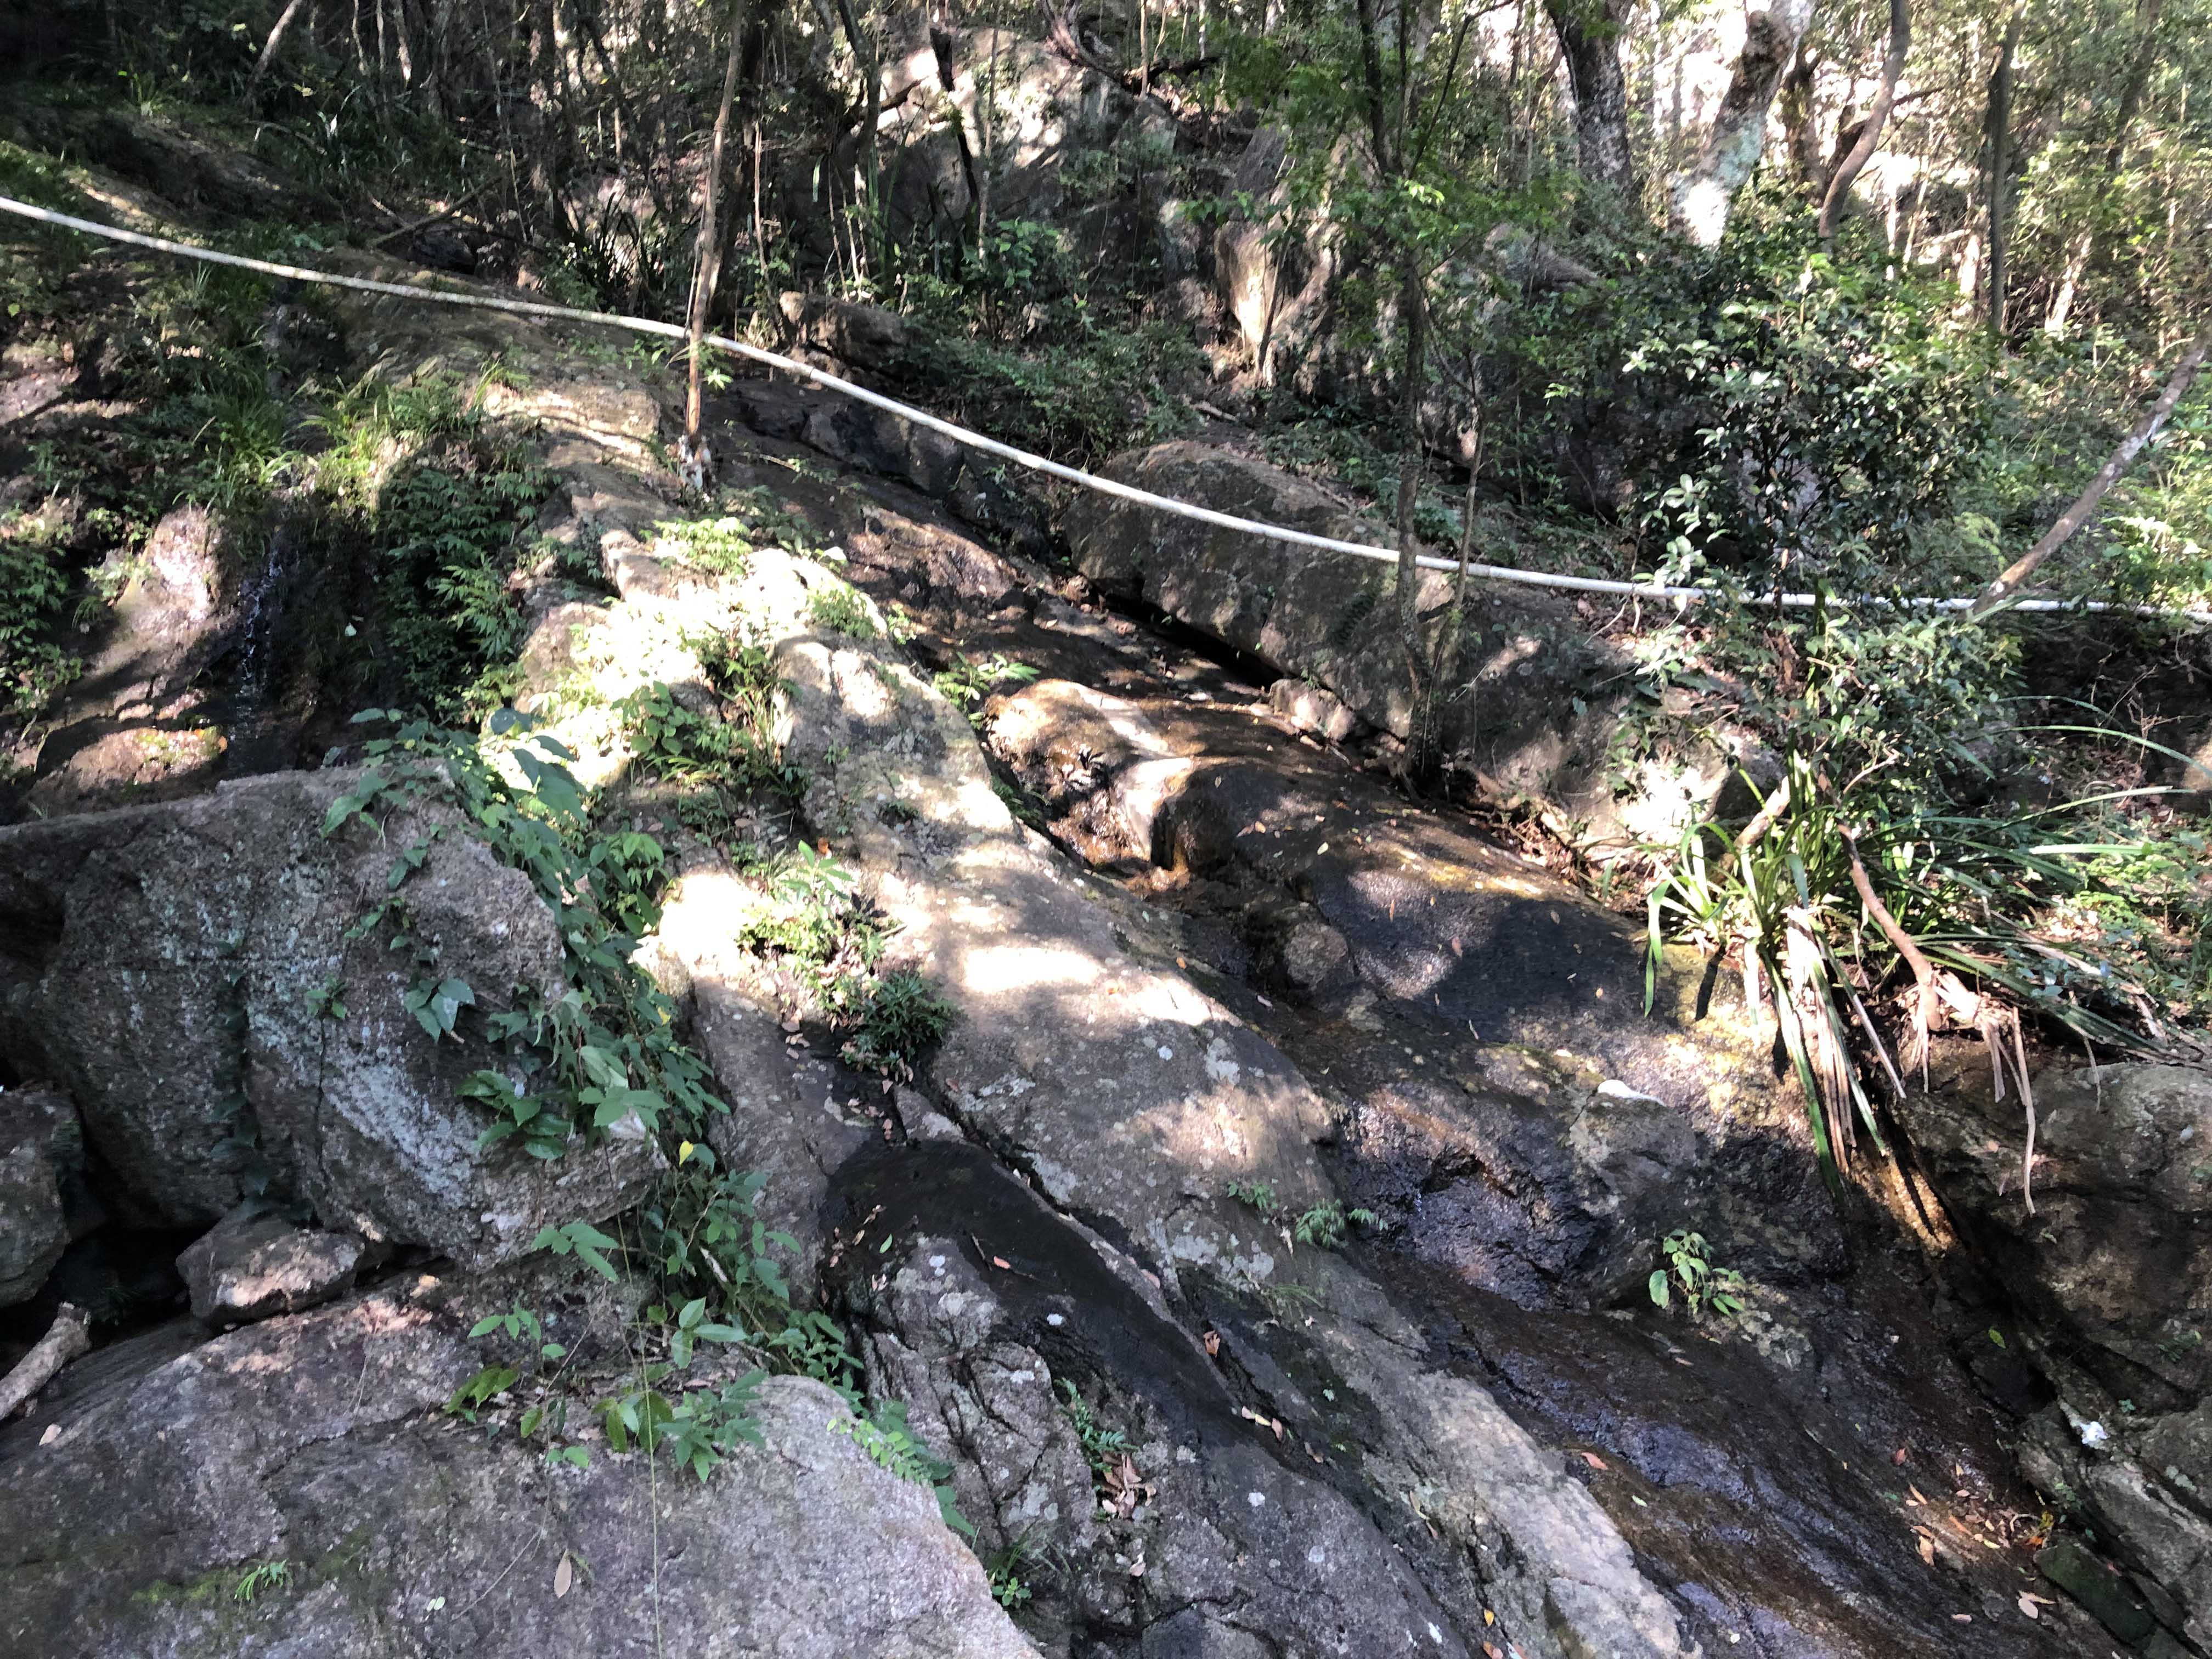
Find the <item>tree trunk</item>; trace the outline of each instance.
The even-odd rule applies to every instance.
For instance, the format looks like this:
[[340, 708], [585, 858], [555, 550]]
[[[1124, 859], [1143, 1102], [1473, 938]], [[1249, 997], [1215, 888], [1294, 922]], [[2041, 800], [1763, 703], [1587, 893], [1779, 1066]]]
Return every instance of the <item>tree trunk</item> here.
[[2201, 369], [2212, 346], [2212, 331], [2200, 335], [2183, 357], [2152, 409], [2119, 446], [2081, 494], [2034, 547], [1994, 580], [1967, 613], [1969, 620], [1977, 620], [2013, 599], [2034, 570], [2083, 526], [2111, 487], [2162, 427]]
[[1724, 234], [1735, 198], [1754, 172], [1764, 149], [1767, 116], [1785, 72], [1796, 55], [1810, 20], [1813, 0], [1775, 0], [1771, 9], [1748, 15], [1745, 43], [1699, 161], [1677, 179], [1671, 194], [1670, 214], [1674, 228], [1701, 246], [1716, 246]]
[[[2155, 31], [2163, 0], [2138, 0], [2137, 23], [2140, 37], [2116, 112], [2113, 137], [2106, 161], [2106, 173], [2118, 176], [2124, 162], [2130, 137], [2155, 59]], [[2094, 228], [2084, 230], [2069, 259], [2062, 281], [2045, 319], [2045, 333], [2053, 338], [2064, 337], [2080, 282], [2087, 271], [2094, 246]]]
[[2019, 0], [2008, 22], [1996, 64], [1990, 81], [1986, 120], [1988, 164], [1986, 195], [1989, 254], [1987, 283], [1989, 326], [1992, 333], [2002, 337], [2006, 308], [2006, 231], [2010, 161], [2008, 154], [2014, 90], [2014, 60], [2025, 21], [2026, 0]]
[[2138, 0], [2137, 21], [2140, 40], [2116, 113], [2114, 139], [2108, 155], [2107, 168], [2117, 173], [2124, 161], [2129, 137], [2155, 62], [2156, 30], [2163, 0]]
[[1814, 101], [1819, 63], [1802, 45], [1778, 90], [1777, 104], [1792, 164], [1813, 200], [1824, 198], [1830, 172], [1820, 152], [1815, 127]]
[[1891, 110], [1910, 47], [1911, 23], [1909, 0], [1890, 0], [1889, 40], [1880, 84], [1857, 138], [1829, 180], [1820, 217], [1819, 234], [1823, 241], [1832, 240], [1852, 185], [1875, 152]]
[[719, 101], [696, 248], [689, 308], [688, 381], [685, 436], [695, 454], [698, 448], [702, 416], [702, 359], [709, 306], [717, 283], [720, 243], [716, 230], [720, 186], [727, 136], [743, 55], [744, 32], [740, 26], [744, 0], [732, 0], [726, 20], [727, 51], [725, 76]]
[[260, 82], [271, 63], [282, 38], [305, 3], [305, 0], [289, 0], [273, 27], [249, 76], [246, 90], [246, 101], [250, 105]]
[[1637, 186], [1628, 133], [1629, 100], [1618, 48], [1626, 0], [1547, 0], [1547, 6], [1566, 62], [1574, 104], [1577, 165], [1585, 178], [1618, 191], [1626, 200], [1635, 200]]
[[887, 228], [879, 197], [877, 149], [880, 118], [881, 57], [864, 31], [850, 0], [837, 0], [838, 13], [861, 76], [861, 131], [858, 138], [862, 157], [862, 191], [869, 228], [869, 255], [872, 266], [881, 270], [884, 251], [882, 241]]

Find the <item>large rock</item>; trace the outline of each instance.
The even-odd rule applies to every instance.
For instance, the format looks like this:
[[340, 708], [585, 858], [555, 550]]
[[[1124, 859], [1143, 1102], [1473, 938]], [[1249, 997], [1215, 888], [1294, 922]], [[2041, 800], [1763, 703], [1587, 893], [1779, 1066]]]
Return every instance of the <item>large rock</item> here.
[[881, 369], [892, 364], [908, 348], [906, 323], [899, 314], [879, 307], [817, 294], [787, 292], [779, 296], [779, 311], [802, 343], [860, 368]]
[[[0, 1053], [20, 1071], [55, 1079], [77, 1103], [121, 1218], [148, 1226], [207, 1225], [234, 1206], [256, 1176], [307, 1206], [328, 1229], [483, 1261], [520, 1251], [545, 1222], [607, 1216], [635, 1199], [659, 1158], [643, 1139], [617, 1139], [544, 1164], [511, 1147], [478, 1149], [487, 1118], [456, 1092], [471, 1073], [507, 1064], [479, 1036], [484, 1014], [562, 995], [567, 983], [555, 921], [526, 876], [500, 862], [439, 800], [380, 802], [384, 821], [323, 836], [325, 817], [360, 775], [335, 771], [252, 778], [187, 801], [33, 823], [0, 830]], [[447, 1040], [433, 1042], [401, 1000], [419, 975], [467, 982], [477, 1001]], [[388, 926], [348, 936], [390, 893], [396, 859], [419, 848], [424, 862], [398, 890], [422, 964], [389, 947]]]
[[69, 1101], [46, 1089], [0, 1090], [0, 1307], [14, 1305], [36, 1294], [72, 1239], [64, 1186], [80, 1174], [83, 1154], [82, 1130]]
[[[1706, 812], [1729, 783], [1739, 761], [1762, 762], [1744, 741], [1657, 753], [1621, 772], [1615, 757], [1633, 664], [1586, 633], [1571, 604], [1532, 589], [1478, 585], [1458, 664], [1444, 678], [1460, 690], [1438, 709], [1440, 757], [1498, 801], [1533, 803], [1565, 837], [1600, 852], [1677, 838], [1686, 821]], [[1293, 546], [1109, 499], [1073, 517], [1068, 529], [1077, 567], [1105, 590], [1141, 599], [1277, 670], [1327, 689], [1362, 720], [1405, 738], [1415, 711], [1395, 619], [1395, 567], [1389, 562]], [[1176, 441], [1115, 457], [1104, 474], [1167, 497], [1301, 531], [1371, 545], [1389, 540], [1317, 488], [1262, 461], [1200, 441]], [[1451, 578], [1431, 570], [1420, 578], [1419, 607], [1425, 635], [1433, 642], [1451, 600]]]
[[[535, 1448], [465, 1430], [438, 1408], [482, 1362], [432, 1280], [217, 1338], [154, 1370], [73, 1396], [54, 1416], [0, 1437], [0, 1473], [10, 1497], [0, 1518], [1, 1649], [46, 1659], [118, 1654], [367, 1659], [386, 1655], [586, 1656], [650, 1650], [657, 1627], [672, 1651], [809, 1659], [1013, 1659], [1034, 1652], [991, 1599], [982, 1565], [941, 1522], [932, 1492], [879, 1468], [854, 1441], [844, 1403], [820, 1383], [780, 1376], [761, 1386], [754, 1413], [761, 1446], [740, 1449], [708, 1479], [602, 1450], [587, 1468], [549, 1468]], [[282, 1562], [253, 1594], [238, 1587], [249, 1568]]]
[[1903, 1107], [1914, 1143], [1954, 1225], [2027, 1316], [2064, 1334], [2074, 1363], [2112, 1394], [2149, 1411], [2190, 1404], [2212, 1387], [2212, 1345], [2202, 1333], [2202, 1311], [2212, 1298], [2212, 1073], [2190, 1066], [2133, 1065], [2050, 1069], [2036, 1080], [2036, 1158], [2032, 1187], [2021, 1190], [2025, 1126], [2017, 1101], [1995, 1103], [1971, 1071], [1961, 1087], [1910, 1097]]
[[250, 1204], [232, 1213], [179, 1255], [176, 1267], [187, 1285], [194, 1316], [210, 1325], [228, 1326], [299, 1311], [333, 1299], [351, 1288], [364, 1253], [363, 1240], [352, 1235], [298, 1228], [275, 1214], [257, 1213]]
[[[877, 900], [900, 927], [899, 949], [955, 1003], [959, 1017], [927, 1069], [938, 1091], [969, 1130], [1005, 1147], [1059, 1203], [1106, 1218], [1169, 1271], [1182, 1261], [1266, 1276], [1273, 1256], [1237, 1225], [1222, 1195], [1225, 1182], [1265, 1181], [1301, 1209], [1328, 1194], [1311, 1144], [1329, 1131], [1329, 1114], [1306, 1083], [1260, 1035], [1171, 968], [1133, 954], [1065, 864], [1012, 819], [966, 720], [881, 642], [809, 632], [785, 639], [774, 658], [786, 690], [785, 756], [808, 771], [807, 818], [850, 847], [874, 878]], [[882, 809], [895, 802], [904, 810], [887, 824]]]
[[[2094, 1578], [2085, 1601], [2123, 1640], [2140, 1640], [2137, 1620], [2150, 1618], [2201, 1646], [2212, 1643], [2212, 1364], [2203, 1324], [2212, 1277], [2212, 1074], [2194, 1066], [2140, 1064], [2049, 1069], [2034, 1081], [2037, 1124], [2033, 1182], [2022, 1188], [2025, 1126], [2017, 1101], [1995, 1102], [1972, 1056], [1961, 1076], [1903, 1106], [1917, 1152], [1961, 1239], [2023, 1316], [2025, 1351], [2054, 1400], [2030, 1419], [2022, 1438], [2021, 1467], [2045, 1492], [2082, 1514], [2131, 1576], [2125, 1584]], [[2045, 1564], [2053, 1580], [2076, 1589], [2073, 1558], [2061, 1554]]]

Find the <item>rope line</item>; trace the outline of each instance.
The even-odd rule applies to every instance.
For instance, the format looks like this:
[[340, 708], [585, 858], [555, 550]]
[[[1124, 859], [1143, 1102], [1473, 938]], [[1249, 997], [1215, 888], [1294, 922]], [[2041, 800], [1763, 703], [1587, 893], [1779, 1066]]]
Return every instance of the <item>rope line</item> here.
[[[703, 343], [739, 357], [794, 375], [1023, 468], [1146, 507], [1270, 541], [1396, 563], [1401, 556], [1393, 548], [1333, 538], [1231, 514], [1158, 494], [1081, 470], [981, 434], [810, 365], [729, 337], [708, 334]], [[677, 325], [633, 316], [390, 283], [261, 260], [109, 226], [0, 196], [0, 211], [115, 242], [283, 279], [395, 297], [606, 327], [688, 342], [689, 330]], [[1729, 596], [1728, 589], [1564, 575], [1470, 562], [1464, 567], [1470, 578], [1545, 588], [1691, 603]], [[2112, 613], [2212, 623], [2212, 610], [2025, 598], [2002, 608], [2031, 612]], [[1855, 605], [1962, 613], [1976, 605], [1978, 596], [1826, 599], [1838, 609]], [[1743, 596], [1753, 602], [1809, 610], [1824, 600], [1811, 592]], [[1458, 559], [1420, 554], [1419, 568], [1455, 574], [1462, 568]]]

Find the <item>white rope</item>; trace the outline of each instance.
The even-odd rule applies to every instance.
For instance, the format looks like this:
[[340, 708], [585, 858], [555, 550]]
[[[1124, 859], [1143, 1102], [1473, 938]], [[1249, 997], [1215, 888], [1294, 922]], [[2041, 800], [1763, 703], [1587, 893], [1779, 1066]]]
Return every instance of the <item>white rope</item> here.
[[[709, 335], [705, 344], [806, 380], [1017, 465], [1149, 508], [1266, 539], [1395, 563], [1401, 556], [1395, 549], [1322, 536], [1216, 511], [1095, 475], [979, 434], [803, 362], [727, 337]], [[681, 325], [636, 317], [371, 280], [252, 258], [105, 225], [0, 196], [0, 211], [153, 251], [287, 279], [403, 298], [622, 329], [686, 342], [689, 331]], [[1728, 596], [1724, 589], [1563, 575], [1469, 562], [1465, 569], [1473, 578], [1526, 586], [1689, 603]], [[2212, 611], [2047, 599], [2015, 600], [2003, 609], [2041, 612], [2108, 612], [2212, 623]], [[1963, 613], [1978, 601], [1972, 597], [1826, 599], [1832, 607], [1856, 605]], [[1823, 602], [1810, 592], [1776, 595], [1747, 594], [1751, 601], [1805, 609]], [[1416, 560], [1420, 568], [1455, 574], [1462, 567], [1455, 559], [1423, 554]]]

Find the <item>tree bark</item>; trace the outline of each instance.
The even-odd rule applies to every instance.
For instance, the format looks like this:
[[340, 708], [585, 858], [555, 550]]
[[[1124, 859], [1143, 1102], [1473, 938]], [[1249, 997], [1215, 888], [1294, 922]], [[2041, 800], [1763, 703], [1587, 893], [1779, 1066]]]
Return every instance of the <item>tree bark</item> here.
[[1829, 180], [1823, 201], [1818, 231], [1823, 241], [1832, 240], [1852, 185], [1875, 152], [1893, 106], [1910, 47], [1911, 18], [1909, 0], [1890, 0], [1890, 32], [1881, 82], [1857, 138]]
[[702, 420], [702, 360], [709, 307], [717, 284], [720, 242], [716, 231], [720, 178], [728, 131], [743, 54], [744, 32], [740, 25], [744, 0], [732, 0], [726, 21], [727, 52], [725, 76], [719, 101], [696, 243], [688, 319], [688, 386], [685, 436], [696, 453]]
[[2006, 295], [2005, 241], [2010, 161], [2008, 151], [2014, 90], [2014, 60], [2025, 21], [2026, 0], [2019, 0], [2008, 22], [1996, 64], [1989, 83], [1986, 125], [1989, 162], [1987, 180], [1988, 299], [1989, 325], [1993, 333], [2002, 337], [2005, 326]]
[[1967, 614], [1969, 620], [1978, 620], [2013, 599], [2033, 572], [2087, 522], [2106, 492], [2162, 427], [2195, 379], [2212, 347], [2212, 331], [2199, 337], [2180, 361], [2156, 402], [2091, 481], [2088, 486], [2033, 549], [2002, 573], [1984, 591]]
[[1629, 99], [1618, 49], [1626, 0], [1547, 0], [1547, 6], [1567, 64], [1573, 103], [1578, 169], [1590, 181], [1613, 188], [1633, 202], [1638, 187], [1628, 134]]
[[1671, 192], [1670, 214], [1674, 228], [1701, 246], [1716, 246], [1724, 234], [1735, 198], [1754, 172], [1764, 149], [1768, 112], [1810, 21], [1813, 0], [1775, 0], [1771, 8], [1747, 16], [1746, 40], [1699, 161], [1678, 178]]
[[1818, 60], [1801, 45], [1778, 92], [1777, 104], [1791, 161], [1810, 198], [1821, 200], [1824, 197], [1831, 170], [1820, 153], [1814, 123], [1814, 100], [1819, 66]]

